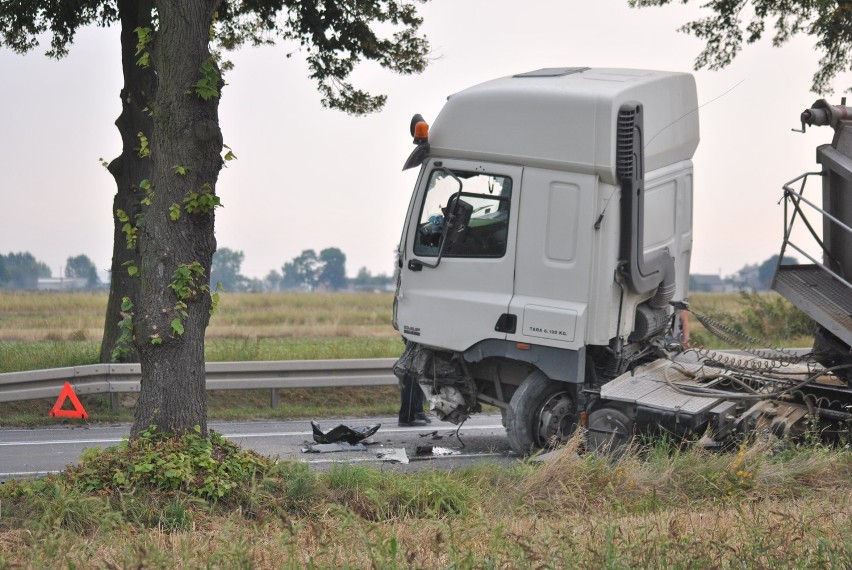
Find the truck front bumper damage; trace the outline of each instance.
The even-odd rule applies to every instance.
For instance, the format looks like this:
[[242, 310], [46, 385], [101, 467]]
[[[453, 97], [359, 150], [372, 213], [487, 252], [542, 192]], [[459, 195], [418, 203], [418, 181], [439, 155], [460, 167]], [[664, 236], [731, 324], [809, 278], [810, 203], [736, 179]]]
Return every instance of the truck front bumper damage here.
[[412, 342], [407, 342], [405, 351], [394, 366], [394, 373], [401, 381], [407, 375], [413, 378], [424, 392], [430, 404], [430, 409], [442, 420], [456, 424], [460, 424], [472, 414], [481, 411], [481, 406], [477, 400], [477, 390], [475, 382], [468, 374], [463, 360], [458, 354], [434, 350]]

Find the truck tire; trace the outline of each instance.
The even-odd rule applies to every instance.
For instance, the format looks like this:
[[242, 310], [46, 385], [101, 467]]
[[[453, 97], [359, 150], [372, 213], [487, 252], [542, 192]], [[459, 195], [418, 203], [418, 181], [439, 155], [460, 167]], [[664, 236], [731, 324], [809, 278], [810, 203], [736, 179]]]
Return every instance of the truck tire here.
[[551, 447], [556, 443], [563, 441], [575, 431], [578, 417], [575, 394], [575, 386], [569, 383], [551, 380], [542, 372], [537, 370], [528, 376], [517, 389], [510, 401], [506, 416], [506, 426], [509, 443], [514, 452], [525, 455]]
[[621, 410], [611, 407], [602, 407], [588, 414], [586, 443], [588, 449], [598, 453], [618, 457], [629, 448], [629, 444], [633, 435], [633, 421]]

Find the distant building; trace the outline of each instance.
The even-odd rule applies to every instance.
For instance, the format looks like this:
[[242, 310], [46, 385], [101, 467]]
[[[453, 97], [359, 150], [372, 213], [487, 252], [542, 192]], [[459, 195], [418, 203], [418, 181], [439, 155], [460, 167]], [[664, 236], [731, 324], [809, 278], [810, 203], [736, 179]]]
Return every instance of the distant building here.
[[83, 290], [87, 288], [88, 283], [88, 279], [84, 278], [38, 278], [37, 283], [37, 290], [42, 291], [66, 291]]
[[757, 265], [747, 265], [737, 272], [735, 278], [740, 289], [757, 290], [764, 290], [767, 288], [761, 281], [760, 267]]
[[702, 274], [691, 274], [689, 278], [690, 288], [690, 292], [731, 292], [735, 290], [733, 285], [722, 280], [720, 276], [716, 275]]

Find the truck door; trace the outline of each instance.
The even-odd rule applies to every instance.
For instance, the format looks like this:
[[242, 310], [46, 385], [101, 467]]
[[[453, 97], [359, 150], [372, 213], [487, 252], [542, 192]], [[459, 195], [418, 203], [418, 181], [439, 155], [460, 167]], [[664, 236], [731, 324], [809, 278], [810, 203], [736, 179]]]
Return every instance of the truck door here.
[[397, 299], [396, 320], [399, 330], [407, 339], [424, 345], [461, 352], [483, 339], [505, 339], [507, 333], [495, 331], [502, 315], [506, 314], [513, 294], [517, 222], [522, 167], [468, 161], [431, 159], [424, 167], [409, 214], [403, 238], [400, 283]]

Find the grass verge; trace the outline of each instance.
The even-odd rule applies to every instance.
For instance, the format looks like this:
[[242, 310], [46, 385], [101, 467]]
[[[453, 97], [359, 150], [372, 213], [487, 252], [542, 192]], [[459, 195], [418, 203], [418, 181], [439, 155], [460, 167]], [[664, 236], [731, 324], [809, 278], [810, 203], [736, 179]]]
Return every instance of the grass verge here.
[[450, 472], [420, 471], [409, 475], [342, 463], [325, 472], [311, 472], [304, 463], [278, 462], [240, 450], [215, 436], [208, 442], [192, 435], [177, 439], [159, 439], [150, 433], [139, 441], [89, 455], [78, 467], [45, 479], [0, 486], [0, 567], [212, 568], [439, 568], [849, 568], [852, 563], [852, 488], [852, 452], [848, 449], [746, 445], [731, 453], [708, 453], [697, 449], [679, 450], [663, 442], [613, 459], [577, 452], [577, 442], [567, 445], [547, 464], [519, 463], [510, 468], [486, 464]]

